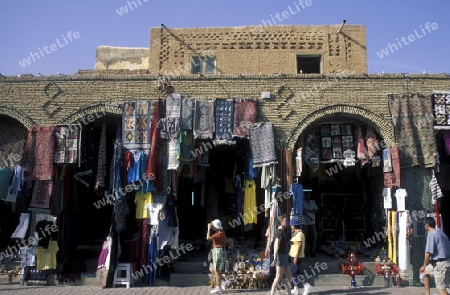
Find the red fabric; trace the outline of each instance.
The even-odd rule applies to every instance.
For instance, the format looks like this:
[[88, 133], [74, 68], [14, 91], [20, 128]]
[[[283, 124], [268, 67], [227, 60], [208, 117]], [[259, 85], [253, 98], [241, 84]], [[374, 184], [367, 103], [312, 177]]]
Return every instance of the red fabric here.
[[235, 100], [234, 104], [234, 108], [233, 133], [234, 136], [249, 136], [249, 127], [248, 129], [249, 124], [256, 123], [258, 119], [258, 108], [257, 101], [249, 100]]
[[162, 155], [161, 154], [160, 139], [159, 132], [158, 123], [160, 119], [160, 104], [162, 100], [158, 99], [157, 104], [152, 120], [151, 131], [150, 130], [151, 138], [151, 145], [149, 159], [147, 169], [147, 174], [148, 178], [154, 177], [153, 184], [158, 191], [163, 191], [163, 179], [162, 175], [158, 175], [158, 171], [160, 171], [161, 165], [161, 160]]
[[53, 173], [53, 161], [55, 140], [54, 135], [55, 127], [33, 127], [28, 133], [27, 140], [25, 146], [25, 153], [24, 166], [25, 170], [29, 175], [31, 179], [46, 180], [51, 180]]
[[32, 199], [30, 205], [30, 207], [39, 208], [45, 208], [45, 209], [49, 208], [50, 203], [53, 191], [52, 192], [53, 186], [52, 181], [50, 180], [36, 180], [33, 189]]

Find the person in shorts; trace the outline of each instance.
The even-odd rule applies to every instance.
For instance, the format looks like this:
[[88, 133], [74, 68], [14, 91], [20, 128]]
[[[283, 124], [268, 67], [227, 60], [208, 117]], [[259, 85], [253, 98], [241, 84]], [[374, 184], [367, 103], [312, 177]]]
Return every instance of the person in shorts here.
[[291, 294], [298, 295], [299, 291], [298, 292], [300, 283], [303, 285], [304, 289], [302, 295], [306, 295], [310, 292], [311, 288], [310, 284], [305, 282], [304, 277], [301, 281], [301, 270], [300, 272], [301, 262], [305, 256], [305, 236], [302, 231], [299, 218], [293, 216], [290, 221], [291, 230], [293, 232], [291, 240], [290, 239], [291, 244], [289, 252], [289, 257], [290, 255], [292, 263], [291, 267], [292, 281], [294, 285], [294, 289], [292, 290]]
[[286, 232], [288, 225], [288, 220], [285, 214], [278, 216], [278, 225], [279, 225], [275, 234], [274, 249], [274, 257], [270, 267], [276, 267], [276, 274], [271, 288], [270, 295], [275, 295], [278, 285], [284, 276], [286, 277], [287, 283], [281, 285], [287, 290], [288, 294], [291, 294], [291, 273], [289, 259], [289, 243]]
[[206, 238], [208, 241], [212, 241], [212, 262], [210, 266], [210, 271], [215, 275], [216, 287], [209, 293], [216, 294], [223, 293], [223, 289], [221, 286], [221, 276], [225, 269], [226, 259], [227, 259], [225, 247], [226, 243], [226, 235], [223, 229], [221, 221], [216, 219], [209, 223], [208, 224], [207, 234]]
[[435, 281], [436, 287], [439, 291], [441, 295], [447, 295], [449, 294], [446, 289], [450, 287], [450, 243], [449, 239], [444, 232], [437, 230], [435, 221], [433, 217], [425, 217], [424, 224], [425, 228], [428, 232], [426, 243], [424, 261], [423, 265], [420, 269], [420, 273], [425, 275], [424, 280], [425, 294], [430, 295], [430, 276], [433, 276]]

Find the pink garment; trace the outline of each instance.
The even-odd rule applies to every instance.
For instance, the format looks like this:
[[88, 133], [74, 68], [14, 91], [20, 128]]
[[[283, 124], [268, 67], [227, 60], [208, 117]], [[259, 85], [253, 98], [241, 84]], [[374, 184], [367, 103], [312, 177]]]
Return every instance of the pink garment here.
[[372, 159], [380, 149], [376, 136], [374, 129], [372, 127], [368, 126], [367, 128], [366, 135], [367, 153], [370, 159]]
[[445, 131], [443, 136], [444, 138], [445, 150], [447, 155], [450, 155], [450, 131]]
[[367, 161], [367, 158], [365, 144], [361, 126], [360, 125], [356, 128], [355, 137], [355, 141], [357, 145], [357, 157], [361, 162], [363, 166]]

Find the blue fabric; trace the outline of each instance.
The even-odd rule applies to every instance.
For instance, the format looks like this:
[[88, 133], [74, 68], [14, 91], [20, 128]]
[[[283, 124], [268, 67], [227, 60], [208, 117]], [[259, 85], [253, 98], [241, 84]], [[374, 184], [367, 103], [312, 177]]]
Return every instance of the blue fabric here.
[[297, 183], [293, 183], [290, 188], [290, 195], [293, 196], [294, 206], [294, 214], [299, 215], [303, 215], [304, 213], [304, 205], [303, 207], [305, 197], [304, 194], [303, 187], [301, 184]]
[[246, 169], [245, 171], [247, 180], [253, 180], [257, 177], [258, 171], [257, 169], [253, 168], [253, 160], [250, 149], [248, 149], [246, 155]]

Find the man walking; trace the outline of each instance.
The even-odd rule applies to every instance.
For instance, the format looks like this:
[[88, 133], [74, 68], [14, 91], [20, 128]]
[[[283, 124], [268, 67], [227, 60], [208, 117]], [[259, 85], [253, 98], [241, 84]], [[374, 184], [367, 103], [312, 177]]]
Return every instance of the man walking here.
[[430, 276], [434, 276], [436, 287], [439, 291], [441, 295], [450, 295], [445, 289], [450, 287], [450, 242], [448, 237], [441, 231], [436, 229], [436, 224], [433, 217], [425, 217], [424, 224], [425, 228], [428, 232], [425, 251], [424, 261], [423, 265], [420, 269], [420, 273], [425, 275], [424, 280], [425, 294], [430, 295]]

